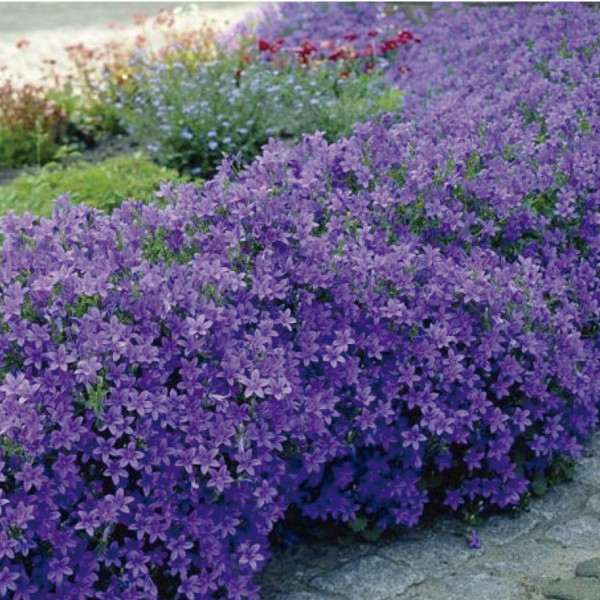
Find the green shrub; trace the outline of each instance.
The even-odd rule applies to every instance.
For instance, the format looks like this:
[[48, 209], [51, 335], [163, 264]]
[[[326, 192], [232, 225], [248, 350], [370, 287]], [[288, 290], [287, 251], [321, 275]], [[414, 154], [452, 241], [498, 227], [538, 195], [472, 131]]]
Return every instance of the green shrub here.
[[51, 160], [55, 157], [60, 146], [49, 132], [44, 130], [39, 126], [35, 129], [26, 129], [21, 123], [10, 126], [0, 125], [0, 165], [11, 167], [20, 167], [24, 165], [43, 164]]
[[63, 141], [69, 144], [90, 147], [95, 145], [109, 134], [125, 133], [119, 122], [117, 112], [113, 106], [99, 101], [95, 98], [75, 89], [72, 84], [66, 83], [63, 87], [48, 91], [48, 97], [62, 112], [66, 117], [63, 135]]
[[64, 193], [69, 193], [72, 203], [84, 203], [110, 212], [128, 198], [134, 198], [147, 202], [151, 201], [159, 182], [169, 180], [181, 182], [187, 180], [175, 171], [155, 165], [149, 158], [140, 154], [107, 159], [96, 164], [78, 162], [65, 167], [50, 163], [34, 174], [21, 175], [7, 185], [0, 187], [0, 215], [12, 210], [19, 214], [26, 212], [41, 216], [50, 215], [56, 197]]
[[107, 104], [112, 100], [127, 130], [160, 163], [186, 173], [208, 177], [214, 172], [224, 155], [239, 154], [243, 161], [250, 161], [271, 137], [292, 141], [301, 139], [302, 135], [322, 131], [329, 142], [352, 133], [352, 124], [372, 119], [383, 112], [399, 109], [403, 94], [383, 83], [381, 75], [353, 72], [346, 78], [340, 78], [340, 70], [336, 66], [318, 65], [308, 68], [303, 65], [254, 62], [241, 71], [234, 57], [220, 55], [217, 59], [191, 68], [181, 63], [168, 64], [148, 62], [134, 66], [136, 74], [131, 86], [107, 92]]

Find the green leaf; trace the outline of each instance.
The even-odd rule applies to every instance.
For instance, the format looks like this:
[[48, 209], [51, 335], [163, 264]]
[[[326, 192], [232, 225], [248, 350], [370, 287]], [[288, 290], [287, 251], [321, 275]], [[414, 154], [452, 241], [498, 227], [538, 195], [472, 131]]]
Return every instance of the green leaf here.
[[95, 386], [87, 388], [87, 398], [85, 405], [87, 408], [91, 408], [97, 417], [102, 412], [104, 404], [103, 401], [106, 395], [107, 391], [103, 378], [99, 375]]
[[364, 532], [367, 527], [368, 523], [368, 519], [365, 517], [360, 517], [353, 521], [349, 522], [349, 526], [353, 532], [357, 533]]
[[382, 530], [375, 528], [367, 529], [361, 532], [362, 537], [369, 542], [375, 542], [379, 540], [382, 534]]
[[545, 474], [541, 472], [535, 473], [532, 483], [532, 490], [535, 495], [540, 497], [546, 494], [548, 490], [547, 478]]

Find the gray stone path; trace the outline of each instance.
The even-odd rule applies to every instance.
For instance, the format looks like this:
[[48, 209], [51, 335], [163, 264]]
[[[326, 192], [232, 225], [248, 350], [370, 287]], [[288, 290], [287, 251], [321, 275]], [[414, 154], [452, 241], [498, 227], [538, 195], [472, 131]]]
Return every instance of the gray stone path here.
[[390, 541], [373, 544], [356, 544], [345, 548], [323, 545], [293, 547], [276, 555], [263, 576], [263, 600], [600, 600], [600, 434], [586, 449], [586, 456], [578, 463], [573, 481], [552, 488], [543, 498], [532, 500], [528, 512], [521, 512], [515, 517], [501, 515], [483, 520], [476, 528], [483, 545], [479, 550], [469, 550], [464, 534], [466, 528], [460, 521], [442, 517], [433, 524]]

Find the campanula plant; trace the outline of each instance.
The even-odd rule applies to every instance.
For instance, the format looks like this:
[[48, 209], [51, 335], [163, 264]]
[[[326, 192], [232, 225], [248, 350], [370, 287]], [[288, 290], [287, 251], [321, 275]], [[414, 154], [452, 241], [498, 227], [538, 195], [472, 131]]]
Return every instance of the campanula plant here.
[[[61, 197], [50, 218], [3, 216], [0, 279], [0, 595], [34, 600], [83, 597], [107, 599], [258, 599], [255, 577], [269, 558], [268, 536], [292, 506], [304, 516], [379, 526], [416, 526], [426, 506], [446, 506], [451, 512], [518, 505], [557, 460], [580, 457], [583, 443], [597, 427], [600, 383], [599, 193], [598, 182], [599, 13], [595, 7], [543, 5], [442, 10], [420, 28], [422, 44], [413, 44], [403, 112], [355, 126], [353, 134], [331, 143], [318, 132], [293, 145], [271, 139], [258, 158], [243, 168], [226, 159], [204, 187], [162, 185], [158, 192], [166, 207], [128, 201], [110, 217]], [[387, 77], [400, 76], [391, 64]]]

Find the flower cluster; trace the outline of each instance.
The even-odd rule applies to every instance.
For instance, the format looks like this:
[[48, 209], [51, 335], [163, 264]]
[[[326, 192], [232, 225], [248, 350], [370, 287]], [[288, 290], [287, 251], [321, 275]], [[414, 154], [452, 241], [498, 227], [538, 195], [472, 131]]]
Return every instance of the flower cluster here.
[[318, 49], [323, 44], [339, 47], [356, 42], [356, 46], [366, 46], [368, 42], [374, 38], [380, 40], [393, 38], [396, 34], [409, 26], [409, 21], [402, 12], [390, 13], [384, 3], [369, 2], [357, 3], [300, 2], [292, 6], [282, 3], [267, 4], [261, 7], [258, 15], [251, 15], [229, 31], [220, 35], [221, 43], [234, 47], [239, 44], [240, 40], [250, 35], [267, 41], [280, 39], [284, 42], [275, 44], [289, 48], [301, 47], [305, 41], [310, 40]]
[[345, 77], [357, 66], [363, 72], [369, 73], [379, 69], [385, 70], [390, 62], [402, 63], [399, 72], [406, 72], [411, 69], [404, 63], [405, 53], [398, 54], [400, 47], [421, 42], [421, 38], [407, 29], [408, 21], [402, 13], [386, 12], [386, 7], [378, 3], [351, 4], [345, 3], [296, 3], [293, 7], [280, 3], [263, 7], [259, 18], [253, 24], [251, 19], [241, 23], [233, 30], [237, 36], [220, 36], [223, 42], [233, 47], [239, 44], [240, 36], [255, 35], [259, 51], [271, 58], [278, 56], [295, 56], [302, 65], [325, 60], [344, 63], [345, 68], [341, 72]]
[[[300, 64], [307, 65], [312, 61], [325, 61], [344, 62], [352, 65], [358, 62], [363, 72], [370, 73], [375, 69], [377, 56], [390, 60], [395, 60], [394, 52], [399, 48], [411, 42], [420, 43], [421, 39], [407, 30], [402, 30], [395, 35], [384, 39], [379, 39], [379, 30], [368, 30], [361, 46], [355, 42], [361, 37], [355, 33], [348, 33], [343, 36], [343, 45], [336, 46], [332, 40], [321, 41], [318, 47], [309, 40], [304, 40], [299, 47], [289, 47], [284, 37], [278, 37], [273, 44], [262, 38], [258, 39], [257, 43], [259, 52], [264, 53], [270, 59], [282, 54], [291, 54], [297, 57]], [[340, 76], [347, 77], [350, 72], [348, 68], [341, 72]], [[387, 60], [383, 63], [387, 66]]]
[[354, 135], [330, 144], [318, 133], [291, 147], [271, 139], [261, 156], [241, 171], [227, 159], [204, 188], [161, 186], [165, 209], [129, 201], [110, 216], [59, 200], [51, 219], [3, 217], [0, 276], [0, 595], [19, 600], [172, 598], [178, 600], [259, 598], [253, 578], [270, 556], [266, 537], [292, 504], [306, 517], [351, 521], [365, 517], [378, 527], [415, 525], [429, 502], [456, 510], [515, 505], [556, 459], [580, 456], [582, 443], [597, 425], [600, 400], [600, 192], [598, 188], [600, 65], [600, 13], [595, 7], [514, 6], [439, 12], [419, 30], [424, 43], [410, 46], [418, 78], [408, 73], [406, 109], [375, 122], [356, 125]]

